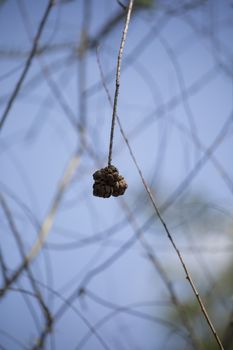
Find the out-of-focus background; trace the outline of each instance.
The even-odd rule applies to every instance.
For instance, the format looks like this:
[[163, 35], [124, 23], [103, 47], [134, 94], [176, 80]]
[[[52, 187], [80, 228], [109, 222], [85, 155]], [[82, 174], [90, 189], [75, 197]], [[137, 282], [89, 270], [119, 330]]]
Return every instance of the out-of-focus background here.
[[[112, 109], [107, 92], [114, 98], [117, 59], [128, 3], [124, 0], [58, 0], [44, 17], [48, 1], [12, 0], [0, 0], [0, 116], [1, 120], [12, 97], [26, 64], [29, 68], [0, 129], [0, 338], [0, 349], [123, 349], [171, 349], [218, 349], [218, 345], [202, 313], [175, 251], [150, 201], [118, 125], [115, 130], [112, 162], [127, 181], [128, 189], [122, 197], [104, 199], [92, 196], [93, 172], [107, 165]], [[226, 350], [233, 349], [233, 331], [232, 327], [233, 307], [232, 291], [233, 245], [233, 162], [232, 157], [233, 107], [233, 3], [229, 0], [193, 0], [187, 1], [135, 0], [122, 60], [118, 113], [125, 134], [163, 218], [189, 270], [215, 328]], [[30, 63], [29, 56], [36, 42], [35, 52]], [[43, 27], [37, 43], [36, 38], [39, 26]]]

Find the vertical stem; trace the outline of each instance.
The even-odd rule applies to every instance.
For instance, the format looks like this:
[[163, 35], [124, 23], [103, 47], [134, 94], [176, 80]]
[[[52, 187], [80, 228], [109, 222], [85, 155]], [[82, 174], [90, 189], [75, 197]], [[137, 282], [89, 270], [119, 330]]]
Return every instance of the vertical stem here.
[[117, 106], [119, 93], [120, 81], [120, 74], [123, 51], [125, 43], [129, 24], [132, 11], [134, 0], [130, 0], [129, 4], [123, 32], [119, 51], [117, 61], [116, 79], [116, 83], [114, 99], [112, 117], [111, 129], [110, 134], [109, 150], [108, 161], [108, 166], [110, 166], [111, 165], [112, 157], [113, 139], [114, 135], [115, 122], [117, 111]]

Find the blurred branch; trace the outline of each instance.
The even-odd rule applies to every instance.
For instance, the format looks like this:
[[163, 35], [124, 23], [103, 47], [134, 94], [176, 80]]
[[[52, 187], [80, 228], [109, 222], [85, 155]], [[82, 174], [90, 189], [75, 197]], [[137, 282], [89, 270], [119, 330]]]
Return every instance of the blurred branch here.
[[[179, 7], [171, 8], [160, 4], [161, 9], [164, 10], [164, 14], [160, 17], [159, 17], [157, 22], [153, 24], [152, 28], [148, 32], [136, 45], [134, 49], [129, 53], [125, 59], [125, 64], [122, 68], [122, 71], [126, 69], [133, 61], [137, 60], [144, 51], [147, 46], [152, 43], [158, 33], [162, 31], [163, 27], [166, 25], [169, 20], [169, 16], [178, 15], [183, 15], [187, 10], [195, 8], [201, 6], [207, 0], [198, 0], [188, 4], [184, 3]], [[89, 48], [95, 49], [99, 45], [101, 40], [108, 32], [108, 29], [105, 35], [105, 30], [110, 27], [111, 20], [108, 25], [106, 22], [106, 29], [104, 27], [96, 36], [96, 38], [100, 38], [98, 40], [94, 39], [89, 39]], [[93, 84], [87, 89], [86, 94], [89, 96], [93, 94], [98, 91], [102, 87], [102, 83], [103, 82], [99, 81]], [[134, 15], [137, 10], [145, 8], [140, 2], [134, 3]], [[115, 68], [107, 74], [105, 78], [107, 83], [111, 80], [114, 73], [115, 73]], [[124, 10], [119, 13], [119, 18], [117, 19], [118, 16], [115, 17], [117, 24], [124, 16]]]
[[[52, 77], [48, 68], [44, 63], [42, 59], [42, 57], [38, 57], [39, 62], [41, 67], [41, 70], [42, 74], [46, 81], [54, 96], [61, 106], [65, 113], [65, 115], [75, 130], [79, 130], [81, 134], [82, 128], [79, 123], [77, 123], [75, 115], [72, 111], [65, 99], [60, 89], [53, 78]], [[32, 28], [26, 7], [23, 1], [19, 1], [18, 4], [22, 19], [24, 23], [27, 33], [30, 41], [31, 39], [31, 28]]]
[[[197, 337], [191, 324], [185, 309], [181, 304], [178, 298], [171, 282], [164, 268], [163, 268], [151, 247], [147, 242], [144, 236], [141, 233], [138, 237], [140, 243], [145, 250], [148, 258], [152, 264], [155, 268], [166, 287], [170, 295], [172, 303], [176, 307], [181, 319], [183, 325], [188, 331], [190, 335], [193, 345], [195, 349], [202, 349], [200, 342]], [[128, 215], [127, 216], [133, 229], [136, 235], [139, 230], [139, 227], [137, 223], [136, 219], [129, 207], [125, 201], [123, 201], [123, 208], [127, 211]]]
[[[23, 243], [21, 239], [20, 235], [18, 231], [9, 208], [4, 197], [0, 194], [0, 199], [1, 205], [5, 214], [9, 225], [16, 242], [23, 262], [27, 260], [26, 259], [24, 252]], [[52, 328], [52, 326], [53, 320], [50, 312], [48, 307], [47, 307], [41, 294], [35, 282], [34, 281], [33, 275], [30, 268], [28, 262], [25, 266], [26, 271], [27, 271], [30, 282], [34, 290], [37, 300], [38, 300], [44, 315], [46, 322], [46, 330], [47, 328], [49, 333], [50, 332]], [[9, 286], [9, 282], [11, 281], [11, 277], [10, 277], [5, 280], [5, 285], [4, 287], [0, 289], [0, 298], [4, 296], [5, 292], [8, 290]]]
[[120, 0], [117, 0], [117, 2], [125, 11], [127, 8], [127, 6], [123, 4]]
[[[218, 172], [219, 174], [222, 178], [230, 192], [233, 194], [233, 182], [231, 178], [218, 160], [216, 156], [212, 153], [213, 154], [210, 154], [209, 158], [215, 168]], [[196, 136], [192, 137], [192, 136], [190, 132], [181, 122], [173, 120], [172, 123], [182, 132], [186, 135], [191, 138], [195, 145], [197, 147], [204, 153], [206, 152], [206, 148]]]
[[[205, 153], [206, 150], [201, 141], [198, 135], [197, 128], [195, 123], [195, 119], [190, 106], [189, 99], [189, 95], [186, 88], [182, 70], [177, 59], [174, 51], [167, 41], [164, 37], [160, 35], [159, 38], [160, 41], [170, 58], [171, 63], [174, 67], [177, 77], [178, 83], [180, 87], [181, 97], [185, 112], [189, 122], [190, 128], [190, 132], [183, 127], [181, 123], [173, 121], [173, 123], [179, 125], [181, 129], [186, 131], [186, 132], [191, 138], [193, 142], [197, 149], [201, 149]], [[225, 183], [233, 195], [233, 182], [229, 176], [218, 161], [214, 154], [210, 154], [209, 157], [212, 163], [223, 179]]]
[[[168, 21], [168, 17], [166, 16], [161, 16], [158, 20], [158, 22], [154, 24], [138, 43], [136, 45], [132, 50], [125, 58], [125, 63], [121, 70], [122, 72], [129, 67], [136, 60], [137, 60], [144, 51], [153, 41], [156, 37], [158, 33], [162, 30], [167, 23]], [[89, 97], [93, 94], [99, 91], [99, 90], [102, 86], [102, 82], [101, 80], [91, 85], [86, 91], [86, 95]], [[108, 83], [112, 78], [115, 73], [115, 68], [110, 71], [110, 72], [106, 74], [105, 79], [106, 83]], [[134, 13], [136, 8], [138, 7], [134, 7]]]
[[[18, 350], [20, 348], [26, 350], [28, 350], [28, 347], [24, 345], [21, 341], [14, 336], [5, 331], [6, 330], [0, 329], [0, 334], [2, 335], [13, 342], [14, 344], [18, 346]], [[9, 348], [8, 349], [2, 346], [1, 349], [2, 350], [8, 350]]]
[[4, 283], [7, 283], [8, 278], [7, 273], [7, 267], [5, 263], [3, 255], [1, 250], [1, 246], [0, 248], [0, 264], [3, 277]]
[[8, 289], [19, 277], [24, 269], [26, 269], [30, 263], [37, 255], [41, 249], [48, 234], [51, 228], [58, 208], [62, 199], [64, 193], [71, 180], [72, 177], [79, 163], [80, 158], [80, 154], [76, 154], [70, 161], [65, 172], [63, 177], [60, 182], [58, 189], [53, 202], [50, 208], [49, 212], [41, 226], [40, 231], [39, 229], [38, 237], [36, 241], [32, 247], [29, 253], [25, 257], [23, 261], [17, 269], [10, 278], [8, 278], [7, 282], [4, 287], [5, 288], [0, 289], [0, 298], [4, 295]]
[[[95, 49], [106, 36], [125, 18], [125, 11], [119, 11], [106, 21], [101, 28], [94, 37], [88, 37], [86, 43], [87, 47], [86, 48], [91, 50]], [[79, 53], [82, 48], [82, 46], [76, 47], [76, 42], [72, 41], [68, 42], [64, 42], [51, 44], [48, 44], [40, 46], [38, 44], [34, 55], [39, 55], [53, 53], [58, 51], [62, 51], [65, 49], [70, 49]], [[9, 50], [2, 48], [0, 50], [0, 56], [10, 58], [24, 57], [28, 55], [28, 51], [17, 50], [11, 49]], [[143, 4], [137, 3], [139, 4], [135, 4], [134, 11], [135, 12], [144, 8]]]
[[78, 110], [81, 128], [82, 130], [81, 137], [84, 137], [83, 133], [86, 129], [87, 123], [87, 100], [85, 95], [85, 91], [87, 82], [87, 61], [88, 45], [89, 29], [92, 18], [91, 15], [92, 14], [91, 10], [92, 0], [88, 0], [84, 2], [83, 15], [83, 21], [78, 52], [78, 63], [77, 61], [78, 66], [77, 77], [78, 103], [79, 107]]
[[[89, 330], [91, 334], [93, 334], [105, 350], [110, 350], [108, 346], [105, 341], [97, 331], [96, 327], [91, 324], [86, 317], [84, 317], [82, 313], [80, 311], [76, 306], [72, 305], [68, 299], [64, 297], [57, 291], [46, 285], [40, 281], [36, 280], [34, 281], [39, 284], [50, 292], [58, 299], [62, 301], [63, 303], [64, 308], [68, 309], [69, 308], [80, 318], [87, 327]], [[37, 341], [37, 342], [32, 348], [32, 350], [41, 350], [41, 349], [40, 345], [42, 341], [44, 342], [48, 333], [48, 329], [44, 329]], [[56, 319], [53, 320], [56, 321]]]
[[33, 42], [32, 48], [30, 53], [26, 61], [24, 68], [16, 85], [7, 103], [7, 105], [0, 120], [0, 132], [2, 128], [8, 115], [11, 108], [19, 92], [25, 78], [28, 72], [34, 57], [35, 56], [39, 41], [40, 38], [48, 18], [50, 12], [54, 3], [54, 0], [49, 0], [45, 12], [39, 25], [37, 33]]
[[223, 342], [224, 348], [225, 350], [229, 350], [232, 349], [233, 343], [233, 310], [231, 313], [229, 322], [226, 328], [225, 332], [223, 336]]
[[[106, 300], [88, 289], [85, 292], [85, 294], [89, 299], [102, 306], [113, 311], [109, 313], [97, 322], [95, 324], [93, 327], [97, 330], [98, 329], [111, 319], [120, 313], [122, 313], [130, 315], [143, 320], [146, 320], [153, 323], [157, 323], [171, 329], [176, 332], [182, 337], [186, 340], [186, 334], [183, 334], [183, 331], [177, 325], [163, 319], [159, 317], [152, 316], [149, 314], [134, 309], [135, 307], [144, 305], [144, 303], [136, 303], [125, 305], [119, 305], [115, 303]], [[82, 349], [89, 339], [90, 339], [91, 333], [90, 331], [83, 336], [74, 350]]]

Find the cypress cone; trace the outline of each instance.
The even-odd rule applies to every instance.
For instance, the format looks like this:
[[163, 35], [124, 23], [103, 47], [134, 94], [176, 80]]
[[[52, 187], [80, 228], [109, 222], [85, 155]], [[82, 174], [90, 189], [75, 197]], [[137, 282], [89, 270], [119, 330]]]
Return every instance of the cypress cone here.
[[115, 197], [119, 196], [124, 194], [124, 193], [127, 188], [127, 184], [123, 176], [119, 174], [118, 170], [115, 166], [111, 165], [110, 165], [106, 167], [98, 170], [93, 174], [94, 181], [93, 188], [93, 195], [96, 196], [104, 198], [109, 198], [111, 195]]

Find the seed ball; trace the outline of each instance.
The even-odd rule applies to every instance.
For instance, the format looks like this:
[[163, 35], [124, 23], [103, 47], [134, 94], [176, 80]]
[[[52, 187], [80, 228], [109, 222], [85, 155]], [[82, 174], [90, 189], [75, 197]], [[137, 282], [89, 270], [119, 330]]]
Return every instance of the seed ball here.
[[111, 165], [104, 168], [97, 170], [93, 175], [94, 180], [93, 191], [93, 195], [96, 196], [106, 198], [110, 197], [111, 195], [115, 197], [122, 195], [125, 191], [127, 187], [127, 185], [122, 175], [119, 175], [118, 169], [115, 166]]

